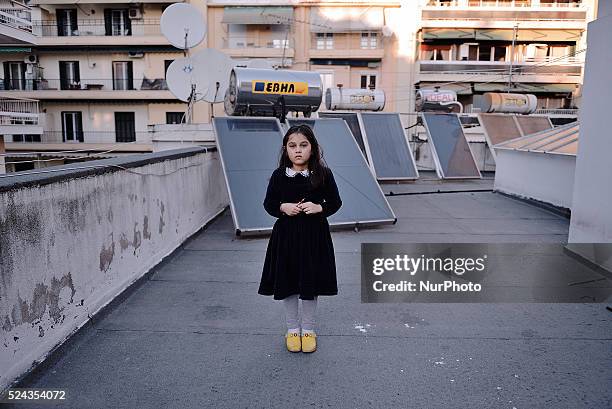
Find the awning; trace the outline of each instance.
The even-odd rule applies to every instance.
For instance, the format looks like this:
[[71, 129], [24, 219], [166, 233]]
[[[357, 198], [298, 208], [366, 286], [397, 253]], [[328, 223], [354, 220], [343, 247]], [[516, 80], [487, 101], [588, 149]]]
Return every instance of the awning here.
[[293, 7], [250, 7], [246, 6], [242, 7], [238, 6], [231, 7], [229, 6], [224, 8], [223, 18], [221, 23], [228, 24], [262, 25], [291, 24], [293, 20]]
[[348, 32], [381, 31], [384, 25], [384, 11], [383, 7], [355, 7], [351, 8], [341, 7], [311, 7], [310, 20], [310, 32], [333, 32], [337, 33]]
[[423, 40], [446, 39], [475, 39], [474, 29], [464, 29], [430, 28], [424, 28], [422, 32], [422, 36]]
[[[422, 40], [447, 39], [487, 40], [492, 41], [513, 41], [514, 31], [511, 29], [484, 29], [424, 28], [422, 34]], [[517, 34], [517, 41], [538, 41], [561, 41], [574, 42], [580, 40], [582, 30], [547, 30], [525, 29], [518, 29]]]
[[22, 52], [27, 53], [31, 53], [32, 49], [28, 47], [14, 47], [7, 46], [3, 47], [0, 47], [0, 53], [18, 53]]
[[435, 89], [436, 86], [440, 86], [440, 90], [450, 90], [454, 91], [459, 95], [472, 95], [472, 89], [470, 83], [460, 83], [448, 84], [442, 83], [424, 82], [420, 82], [419, 85], [419, 89]]
[[[576, 88], [576, 84], [554, 84], [548, 83], [540, 84], [514, 83], [511, 92], [514, 91], [522, 93], [524, 92], [535, 93], [569, 93], [574, 92]], [[489, 83], [487, 84], [474, 84], [474, 91], [481, 92], [505, 92], [507, 89], [507, 83]]]

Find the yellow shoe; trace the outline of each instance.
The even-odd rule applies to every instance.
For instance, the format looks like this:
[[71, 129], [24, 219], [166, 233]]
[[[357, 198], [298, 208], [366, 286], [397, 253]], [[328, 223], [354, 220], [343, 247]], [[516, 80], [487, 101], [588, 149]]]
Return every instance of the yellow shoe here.
[[302, 347], [302, 352], [314, 352], [316, 349], [316, 334], [314, 333], [306, 333], [301, 336]]
[[285, 337], [286, 337], [286, 343], [287, 349], [291, 352], [300, 352], [301, 350], [301, 341], [299, 332], [296, 332], [292, 333], [288, 332]]

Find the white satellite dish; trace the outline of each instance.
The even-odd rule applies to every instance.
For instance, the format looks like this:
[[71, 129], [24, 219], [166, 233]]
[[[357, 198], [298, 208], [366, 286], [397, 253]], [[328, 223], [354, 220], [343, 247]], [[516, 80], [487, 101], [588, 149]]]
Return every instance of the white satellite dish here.
[[386, 37], [391, 37], [394, 33], [393, 29], [389, 26], [388, 25], [384, 25], [382, 29], [383, 36]]
[[231, 72], [236, 63], [227, 55], [215, 49], [204, 49], [191, 56], [194, 62], [196, 74], [199, 83], [206, 84], [206, 91], [200, 91], [198, 88], [198, 100], [203, 100], [212, 103], [216, 103], [223, 102], [228, 85]]
[[166, 8], [161, 17], [160, 24], [162, 33], [172, 45], [180, 49], [187, 49], [195, 46], [202, 42], [205, 36], [206, 26], [202, 15], [199, 10], [190, 4], [182, 3], [174, 3]]
[[199, 94], [208, 92], [208, 81], [204, 80], [198, 74], [197, 66], [192, 56], [187, 58], [180, 58], [173, 61], [168, 68], [166, 76], [166, 81], [169, 89], [179, 100], [188, 102], [195, 86], [195, 94], [192, 98], [197, 98]]

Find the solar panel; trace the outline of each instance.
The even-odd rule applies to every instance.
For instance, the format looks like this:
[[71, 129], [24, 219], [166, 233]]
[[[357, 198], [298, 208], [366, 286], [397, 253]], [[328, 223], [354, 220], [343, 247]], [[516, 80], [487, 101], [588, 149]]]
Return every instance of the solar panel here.
[[320, 118], [339, 118], [345, 120], [356, 141], [366, 160], [368, 160], [365, 145], [362, 134], [359, 118], [357, 113], [331, 112], [321, 112], [318, 114]]
[[481, 176], [457, 115], [455, 114], [445, 114], [423, 113], [423, 122], [427, 131], [428, 137], [436, 166], [437, 173], [440, 178], [481, 178]]
[[496, 153], [493, 146], [522, 136], [521, 132], [516, 121], [514, 120], [513, 115], [501, 114], [479, 114], [478, 117], [481, 125], [488, 145], [494, 159], [496, 158]]
[[[263, 205], [269, 178], [278, 165], [278, 156], [284, 134], [277, 118], [247, 117], [217, 117], [212, 120], [229, 195], [233, 221], [237, 235], [270, 232], [276, 219], [266, 212]], [[345, 122], [339, 119], [321, 119], [311, 123], [326, 154], [326, 160], [334, 173], [343, 203], [339, 211], [328, 218], [330, 225], [344, 225], [394, 223], [396, 219], [394, 214], [365, 161]], [[319, 123], [319, 121], [333, 121], [330, 123]]]
[[319, 119], [287, 119], [290, 126], [305, 123], [312, 127], [316, 137], [322, 148], [325, 161], [333, 171], [343, 204], [339, 211], [328, 218], [331, 225], [341, 225], [395, 223], [396, 218], [379, 185], [375, 179], [345, 121], [338, 118], [321, 118]]
[[275, 118], [231, 117], [215, 117], [213, 121], [213, 125], [221, 158], [230, 200], [230, 205], [234, 224], [237, 234], [250, 231], [266, 231], [271, 229], [275, 219], [267, 213], [262, 205], [267, 189], [268, 179], [278, 164], [278, 156], [283, 137], [279, 121]]
[[521, 132], [522, 136], [529, 135], [538, 132], [553, 128], [552, 124], [549, 118], [544, 116], [530, 116], [516, 115], [515, 119]]
[[362, 122], [364, 127], [365, 134], [366, 148], [374, 171], [378, 180], [391, 180], [414, 179], [418, 178], [418, 171], [398, 113], [361, 113]]

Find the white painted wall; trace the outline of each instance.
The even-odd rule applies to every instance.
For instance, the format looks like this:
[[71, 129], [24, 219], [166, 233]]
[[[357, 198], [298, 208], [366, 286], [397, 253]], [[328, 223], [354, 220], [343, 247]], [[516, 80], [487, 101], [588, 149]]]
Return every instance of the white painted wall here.
[[[218, 152], [208, 152], [131, 168], [129, 172], [121, 170], [85, 177], [69, 179], [41, 186], [33, 186], [0, 193], [0, 390], [4, 389], [15, 379], [23, 374], [87, 322], [89, 318], [160, 261], [227, 206], [229, 201]], [[163, 177], [138, 175], [131, 172], [167, 174]]]
[[600, 1], [600, 12], [609, 13], [588, 24], [588, 48], [586, 60], [582, 108], [580, 112], [580, 140], [577, 158], [572, 213], [569, 236], [569, 242], [612, 243], [612, 131], [609, 100], [612, 92], [612, 48], [609, 43], [612, 38], [612, 1]]
[[571, 209], [575, 167], [575, 156], [519, 151], [497, 149], [494, 189], [501, 192], [525, 198], [533, 199], [561, 207]]

